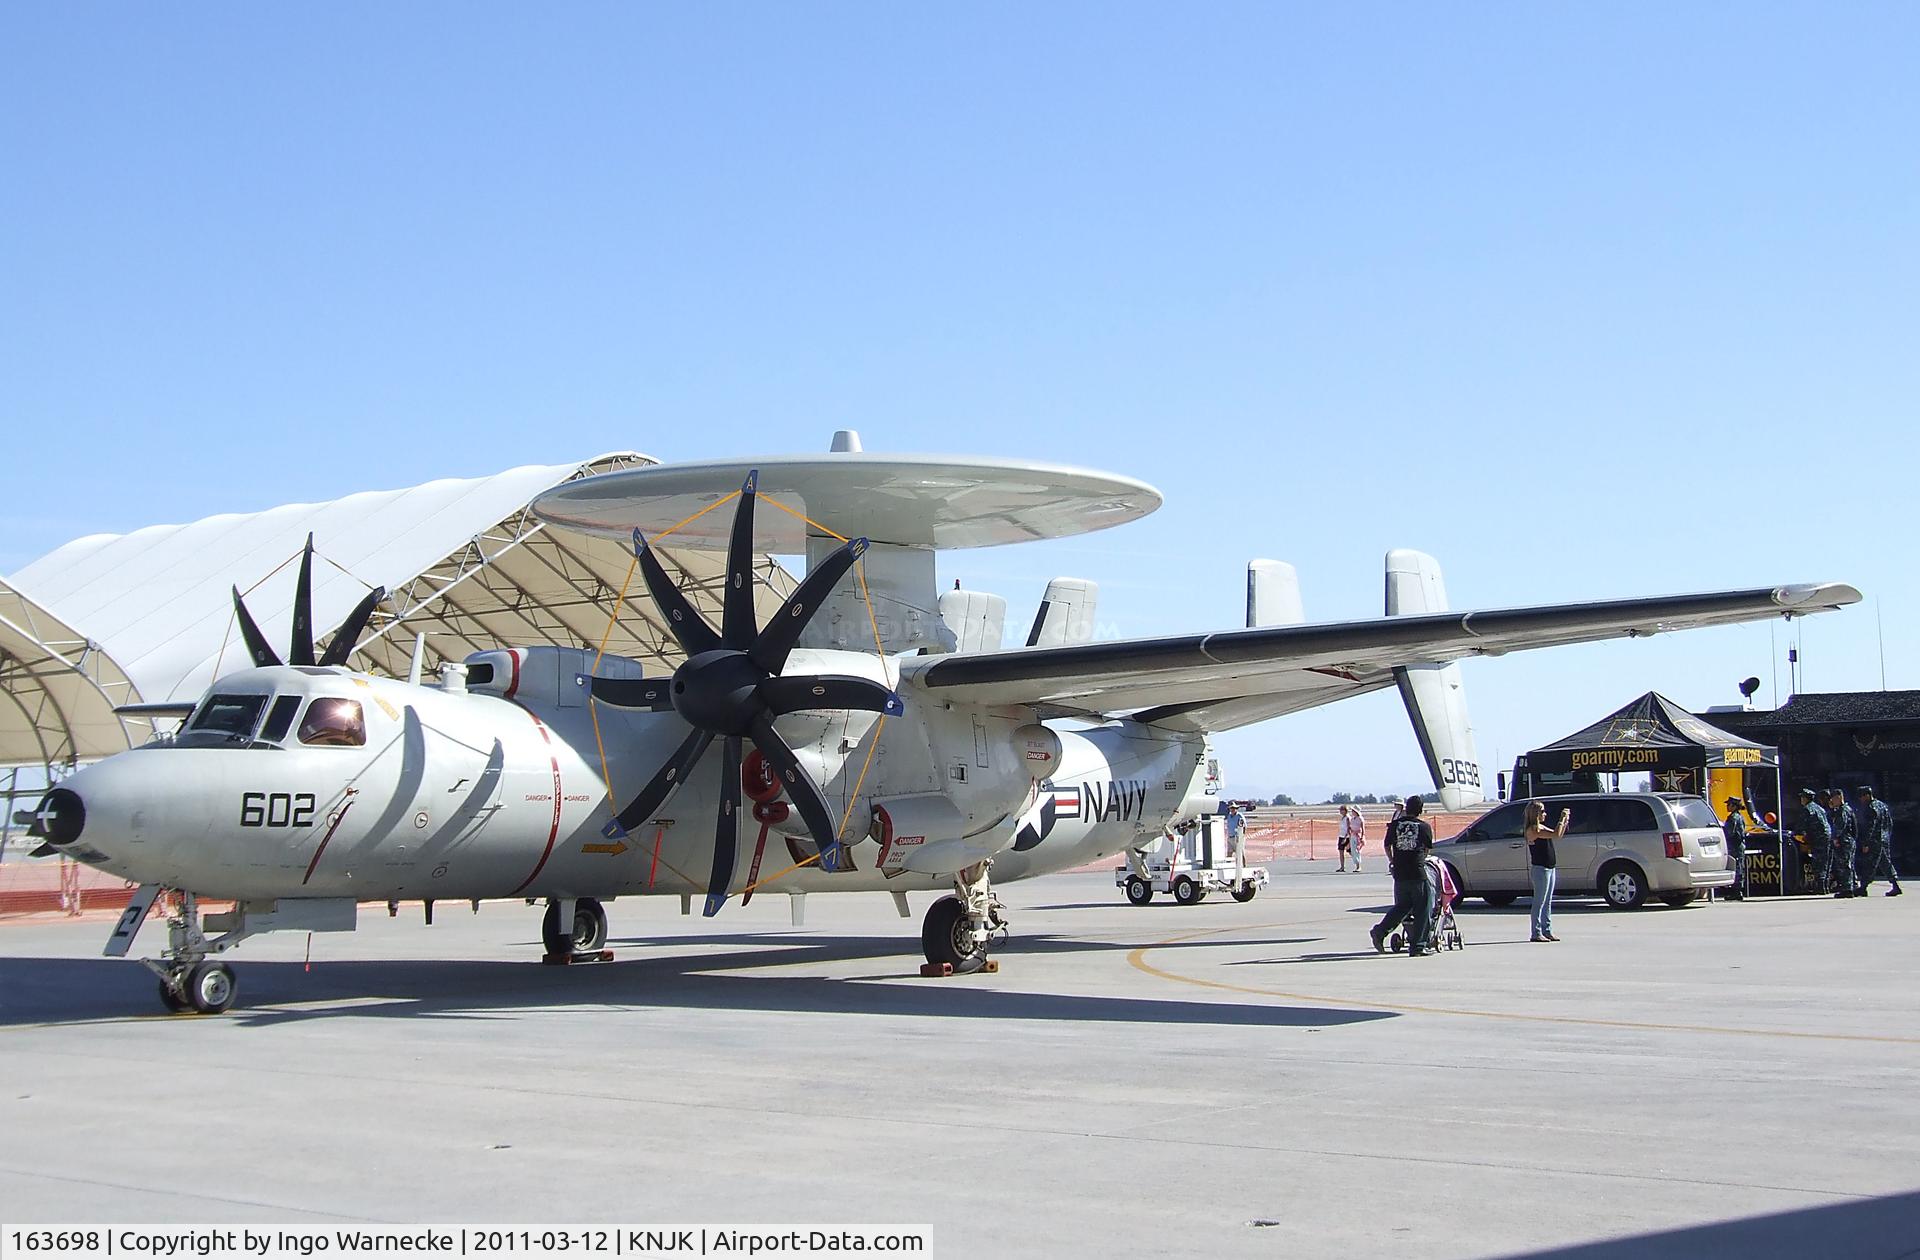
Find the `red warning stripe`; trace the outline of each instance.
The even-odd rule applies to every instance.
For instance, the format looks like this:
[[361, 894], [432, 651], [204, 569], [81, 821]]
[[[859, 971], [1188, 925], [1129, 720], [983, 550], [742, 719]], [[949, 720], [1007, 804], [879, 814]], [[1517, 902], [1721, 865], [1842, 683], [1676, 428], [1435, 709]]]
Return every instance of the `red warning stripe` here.
[[546, 727], [530, 710], [527, 714], [541, 734], [550, 751], [550, 762], [553, 785], [553, 812], [550, 829], [542, 855], [531, 873], [510, 895], [518, 895], [533, 883], [549, 859], [554, 848], [561, 820], [563, 804], [561, 772], [556, 755], [551, 752], [552, 742]]

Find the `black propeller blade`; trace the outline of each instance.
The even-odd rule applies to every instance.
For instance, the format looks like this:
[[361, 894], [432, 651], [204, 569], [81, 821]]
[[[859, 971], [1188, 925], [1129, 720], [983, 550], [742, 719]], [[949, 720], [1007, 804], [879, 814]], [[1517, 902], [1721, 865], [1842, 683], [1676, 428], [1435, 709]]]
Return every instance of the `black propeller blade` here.
[[593, 676], [589, 680], [590, 693], [595, 699], [616, 707], [657, 711], [664, 711], [672, 707], [669, 695], [669, 679], [630, 679]]
[[855, 709], [899, 716], [905, 711], [899, 697], [884, 685], [862, 677], [845, 675], [815, 675], [788, 677], [773, 677], [760, 684], [761, 695], [771, 713], [777, 716], [804, 710]]
[[742, 754], [741, 738], [730, 735], [723, 740], [723, 756], [721, 774], [722, 791], [716, 818], [715, 838], [708, 892], [703, 911], [706, 917], [712, 917], [725, 902], [734, 871], [738, 844], [738, 795]]
[[[311, 569], [313, 554], [313, 535], [309, 533], [304, 547], [297, 577], [288, 657], [284, 663], [298, 666], [313, 666], [315, 662], [311, 606]], [[334, 632], [327, 649], [317, 663], [322, 666], [343, 666], [355, 648], [374, 610], [386, 593], [385, 587], [374, 587], [353, 609]], [[235, 586], [232, 590], [237, 622], [251, 659], [256, 667], [279, 666], [283, 662], [268, 642], [246, 607], [239, 588]]]
[[283, 663], [270, 646], [245, 606], [238, 586], [233, 586], [232, 591], [238, 624], [252, 660], [256, 667], [278, 666]]
[[814, 613], [834, 586], [864, 553], [868, 546], [867, 540], [863, 538], [850, 541], [821, 562], [792, 593], [754, 644], [752, 653], [755, 663], [770, 674], [779, 674], [788, 655]]
[[326, 651], [318, 661], [321, 666], [343, 666], [354, 649], [374, 610], [386, 592], [384, 586], [375, 586], [355, 607], [334, 633]]
[[603, 828], [603, 834], [609, 838], [623, 837], [645, 820], [679, 785], [715, 737], [713, 732], [696, 728], [687, 737], [676, 751], [634, 799]]
[[842, 851], [835, 820], [821, 791], [774, 726], [775, 717], [804, 710], [855, 709], [899, 716], [905, 710], [898, 695], [882, 683], [852, 675], [782, 676], [780, 672], [807, 625], [836, 584], [868, 548], [867, 539], [854, 539], [824, 560], [800, 584], [765, 629], [756, 626], [753, 603], [753, 528], [757, 497], [757, 470], [743, 482], [730, 533], [719, 632], [706, 622], [665, 571], [638, 530], [633, 533], [634, 553], [651, 596], [687, 657], [669, 680], [593, 678], [588, 685], [594, 699], [623, 708], [660, 710], [670, 705], [693, 730], [670, 758], [602, 831], [614, 839], [640, 826], [685, 779], [715, 738], [723, 740], [720, 793], [711, 871], [704, 913], [713, 916], [727, 900], [736, 862], [743, 740], [749, 738], [772, 768], [815, 841], [823, 870], [839, 870]]
[[313, 554], [313, 535], [309, 533], [305, 543], [298, 573], [292, 616], [291, 638], [288, 663], [297, 666], [311, 666], [315, 664], [311, 609], [311, 570]]

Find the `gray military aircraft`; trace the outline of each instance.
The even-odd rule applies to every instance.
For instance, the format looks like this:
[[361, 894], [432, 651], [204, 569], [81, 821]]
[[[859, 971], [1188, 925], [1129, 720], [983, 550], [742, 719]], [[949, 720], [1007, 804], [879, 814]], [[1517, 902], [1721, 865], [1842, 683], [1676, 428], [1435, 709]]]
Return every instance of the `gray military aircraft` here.
[[[233, 594], [253, 666], [217, 679], [173, 735], [76, 771], [45, 795], [30, 824], [44, 846], [140, 885], [105, 952], [124, 957], [156, 898], [178, 894], [155, 970], [168, 1008], [219, 1013], [235, 1001], [234, 973], [218, 956], [261, 931], [351, 931], [365, 902], [544, 900], [543, 942], [553, 960], [603, 957], [609, 900], [653, 894], [701, 900], [708, 916], [762, 888], [792, 894], [796, 922], [808, 892], [889, 891], [905, 917], [909, 891], [939, 891], [921, 925], [925, 958], [959, 972], [980, 969], [1008, 922], [992, 883], [1053, 872], [1152, 843], [1171, 826], [1215, 810], [1219, 779], [1208, 734], [1389, 686], [1401, 690], [1442, 798], [1452, 807], [1481, 797], [1456, 662], [1528, 648], [1828, 611], [1861, 598], [1849, 585], [1819, 584], [1472, 612], [1447, 612], [1437, 565], [1417, 552], [1389, 552], [1386, 618], [1306, 624], [1284, 567], [1265, 562], [1250, 573], [1248, 627], [1190, 635], [1093, 642], [1091, 582], [1056, 580], [1023, 647], [1002, 649], [1005, 601], [979, 592], [936, 592], [935, 550], [1059, 536], [1129, 521], [1158, 507], [1158, 492], [1133, 479], [1048, 464], [835, 450], [832, 454], [642, 468], [573, 482], [545, 494], [534, 510], [554, 525], [630, 537], [644, 586], [685, 655], [671, 676], [645, 677], [639, 663], [582, 649], [505, 647], [475, 653], [432, 686], [355, 671], [347, 661], [380, 592], [373, 592], [316, 655], [309, 596], [310, 541], [296, 589], [292, 647], [284, 663]], [[652, 552], [668, 533], [676, 546], [723, 548], [728, 559], [720, 625], [708, 624]], [[765, 625], [756, 623], [752, 564], [763, 551], [808, 555], [807, 574]]]

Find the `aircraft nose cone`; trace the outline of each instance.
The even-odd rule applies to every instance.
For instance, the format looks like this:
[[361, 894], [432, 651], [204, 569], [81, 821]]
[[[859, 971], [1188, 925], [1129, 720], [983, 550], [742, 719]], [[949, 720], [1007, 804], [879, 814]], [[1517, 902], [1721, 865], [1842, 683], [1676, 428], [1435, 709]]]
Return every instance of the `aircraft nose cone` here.
[[56, 846], [69, 845], [78, 840], [84, 828], [86, 815], [84, 804], [78, 794], [68, 788], [53, 788], [46, 794], [33, 814], [29, 834]]

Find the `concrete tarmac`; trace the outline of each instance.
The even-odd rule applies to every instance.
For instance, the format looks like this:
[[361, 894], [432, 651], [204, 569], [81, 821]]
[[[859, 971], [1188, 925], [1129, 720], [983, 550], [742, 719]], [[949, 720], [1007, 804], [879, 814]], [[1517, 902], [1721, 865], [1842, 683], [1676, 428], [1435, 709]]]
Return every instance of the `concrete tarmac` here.
[[1323, 861], [1276, 863], [1274, 886], [1250, 903], [1128, 906], [1107, 875], [1067, 875], [1003, 887], [1015, 927], [998, 974], [935, 980], [916, 976], [922, 893], [904, 922], [884, 896], [813, 896], [799, 930], [776, 894], [710, 920], [680, 917], [671, 898], [612, 905], [614, 963], [541, 967], [537, 907], [440, 905], [434, 928], [369, 907], [352, 935], [299, 935], [257, 937], [235, 954], [240, 1004], [226, 1017], [166, 1016], [143, 967], [99, 956], [111, 918], [0, 923], [0, 1222], [926, 1222], [933, 1256], [1891, 1257], [1920, 1255], [1920, 898], [1699, 904], [1619, 913], [1578, 900], [1555, 908], [1560, 944], [1528, 943], [1526, 906], [1462, 913], [1466, 949], [1421, 960], [1373, 953], [1366, 930], [1389, 896], [1384, 874], [1337, 874]]

